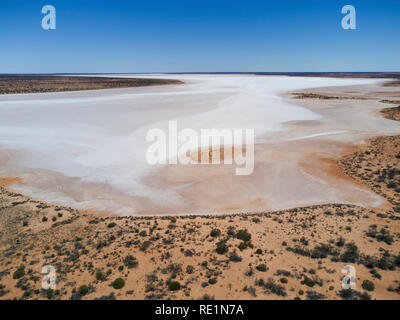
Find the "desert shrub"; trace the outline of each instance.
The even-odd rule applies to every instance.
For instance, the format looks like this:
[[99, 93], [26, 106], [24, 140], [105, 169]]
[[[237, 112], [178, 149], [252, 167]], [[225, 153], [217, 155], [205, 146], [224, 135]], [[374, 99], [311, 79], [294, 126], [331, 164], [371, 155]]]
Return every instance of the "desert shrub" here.
[[106, 280], [106, 276], [101, 270], [97, 270], [96, 273], [96, 279], [99, 281], [104, 281]]
[[84, 285], [80, 286], [78, 290], [81, 295], [85, 295], [87, 294], [89, 290], [87, 285]]
[[258, 264], [260, 265], [256, 266], [256, 269], [261, 272], [266, 272], [268, 268], [267, 267], [265, 264]]
[[390, 245], [394, 242], [393, 237], [386, 229], [382, 228], [381, 228], [379, 232], [377, 230], [377, 226], [375, 225], [371, 225], [366, 233], [366, 236], [374, 238], [378, 241], [380, 242], [384, 242], [389, 245]]
[[213, 284], [217, 283], [217, 279], [215, 278], [210, 278], [208, 281], [208, 283], [212, 285]]
[[361, 294], [360, 294], [359, 298], [361, 299], [359, 300], [371, 300], [371, 296], [366, 292], [365, 292]]
[[44, 222], [48, 221], [48, 218], [44, 216], [42, 218], [42, 222]]
[[245, 242], [250, 241], [251, 239], [251, 234], [246, 230], [248, 229], [241, 229], [243, 230], [239, 230], [236, 235], [237, 238]]
[[25, 226], [23, 227], [28, 226], [28, 221], [23, 221], [23, 226]]
[[193, 255], [193, 251], [188, 249], [184, 251], [185, 258], [186, 257], [192, 257]]
[[207, 294], [204, 294], [202, 298], [200, 299], [205, 300], [213, 300], [216, 298], [213, 296], [211, 296]]
[[264, 280], [260, 279], [256, 281], [256, 285], [263, 287], [268, 291], [279, 296], [285, 297], [287, 295], [286, 292], [285, 288], [282, 285], [276, 284], [272, 278], [269, 278], [266, 283]]
[[311, 252], [311, 258], [318, 259], [326, 258], [331, 252], [331, 247], [328, 245], [324, 244], [320, 244], [320, 245], [315, 246], [313, 250]]
[[113, 288], [116, 289], [120, 289], [124, 287], [125, 285], [125, 280], [121, 278], [118, 278], [114, 280], [113, 284]]
[[339, 291], [339, 296], [343, 299], [347, 300], [353, 298], [353, 290], [351, 289], [343, 289]]
[[303, 281], [300, 283], [304, 284], [309, 287], [313, 287], [315, 284], [315, 282], [310, 278], [306, 276], [305, 276]]
[[141, 244], [140, 249], [140, 250], [145, 252], [150, 246], [152, 243], [151, 241], [145, 241]]
[[336, 245], [336, 246], [341, 247], [343, 247], [345, 243], [345, 239], [342, 237], [341, 237], [337, 240]]
[[288, 283], [288, 279], [284, 277], [280, 279], [280, 282], [284, 284]]
[[220, 229], [213, 229], [212, 231], [211, 229], [210, 235], [213, 237], [217, 237], [221, 235], [221, 233]]
[[276, 275], [282, 275], [286, 277], [292, 276], [291, 275], [290, 271], [279, 269], [276, 271]]
[[354, 263], [359, 258], [359, 254], [357, 246], [353, 243], [349, 243], [347, 244], [346, 245], [346, 249], [344, 253], [340, 256], [340, 261], [345, 262], [350, 262]]
[[193, 273], [195, 269], [192, 265], [188, 265], [186, 268], [186, 272], [189, 274], [192, 274]]
[[228, 226], [228, 230], [227, 232], [228, 236], [232, 236], [231, 237], [235, 236], [235, 231], [234, 227], [230, 226], [229, 228]]
[[291, 247], [286, 247], [286, 250], [290, 252], [304, 256], [308, 256], [309, 258], [310, 254], [310, 251], [308, 249], [304, 249], [298, 246], [297, 246], [293, 248]]
[[373, 278], [380, 279], [383, 277], [374, 269], [370, 270], [369, 272], [372, 274]]
[[349, 289], [341, 289], [338, 294], [341, 298], [345, 300], [370, 300], [371, 298], [371, 297], [367, 292], [361, 293], [355, 290]]
[[242, 257], [239, 256], [236, 252], [235, 250], [234, 252], [230, 253], [229, 258], [230, 261], [234, 262], [238, 262], [242, 261]]
[[365, 290], [370, 291], [374, 291], [375, 287], [373, 282], [369, 280], [364, 280], [362, 284], [362, 288]]
[[251, 243], [247, 241], [242, 241], [238, 246], [239, 250], [243, 251], [244, 250], [250, 246], [251, 246]]
[[394, 286], [392, 285], [387, 288], [387, 291], [392, 292], [398, 292], [396, 293], [400, 294], [400, 284], [396, 285], [398, 286]]
[[224, 241], [221, 241], [216, 244], [216, 252], [219, 254], [224, 254], [228, 252], [228, 247]]
[[25, 267], [26, 266], [22, 265], [21, 266], [17, 268], [17, 269], [13, 274], [13, 279], [18, 279], [22, 278], [25, 274]]
[[181, 287], [180, 283], [177, 281], [171, 281], [169, 284], [169, 290], [174, 291], [176, 291], [180, 289]]
[[398, 257], [390, 255], [390, 253], [386, 250], [385, 249], [380, 258], [369, 256], [371, 255], [364, 256], [360, 261], [360, 263], [364, 264], [366, 267], [371, 269], [374, 268], [378, 268], [384, 270], [394, 270], [398, 264], [398, 260], [397, 262]]
[[308, 290], [310, 291], [307, 291], [307, 298], [310, 300], [320, 300], [325, 298], [326, 297], [322, 294], [312, 290]]
[[181, 272], [182, 270], [182, 265], [178, 263], [172, 263], [168, 265], [167, 269], [171, 274], [175, 276]]
[[100, 297], [93, 299], [96, 300], [116, 300], [116, 298], [113, 292], [112, 292], [108, 295], [104, 295]]
[[148, 236], [147, 235], [147, 233], [144, 229], [143, 231], [139, 232], [139, 236], [144, 237]]
[[137, 259], [133, 256], [131, 255], [129, 255], [125, 257], [123, 261], [125, 266], [129, 267], [127, 268], [132, 268], [137, 267], [138, 263]]
[[254, 252], [257, 254], [261, 254], [264, 252], [260, 249], [258, 249]]
[[299, 241], [303, 244], [303, 245], [308, 246], [309, 242], [304, 236], [302, 237], [301, 237]]
[[50, 288], [46, 290], [46, 296], [48, 299], [52, 299], [54, 296], [54, 290]]

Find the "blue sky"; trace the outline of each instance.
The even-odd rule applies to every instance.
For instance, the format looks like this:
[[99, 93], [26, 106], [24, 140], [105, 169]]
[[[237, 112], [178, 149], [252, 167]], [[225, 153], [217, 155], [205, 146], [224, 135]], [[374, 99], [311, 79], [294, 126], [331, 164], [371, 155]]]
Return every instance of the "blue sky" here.
[[[280, 71], [400, 71], [400, 0], [371, 1], [367, 0], [306, 0], [272, 0], [179, 0], [113, 1], [67, 0], [0, 0], [0, 73], [105, 72], [169, 72]], [[357, 30], [345, 30], [341, 28], [341, 9], [347, 3], [357, 8]], [[57, 30], [42, 30], [41, 25], [41, 7], [50, 3], [56, 8]]]

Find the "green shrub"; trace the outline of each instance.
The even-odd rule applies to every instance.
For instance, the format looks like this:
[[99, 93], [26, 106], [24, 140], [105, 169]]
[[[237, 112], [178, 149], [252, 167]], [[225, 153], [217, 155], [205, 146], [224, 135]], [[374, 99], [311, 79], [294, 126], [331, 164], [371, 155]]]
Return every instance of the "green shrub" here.
[[228, 226], [228, 230], [227, 232], [228, 236], [235, 236], [235, 231], [234, 227], [230, 226], [229, 228]]
[[256, 269], [261, 272], [266, 272], [268, 268], [267, 267], [265, 264], [261, 264], [257, 266], [256, 265]]
[[13, 279], [18, 279], [22, 278], [25, 274], [25, 267], [26, 266], [22, 265], [13, 273]]
[[189, 265], [186, 267], [186, 271], [188, 274], [192, 274], [194, 271], [194, 267], [191, 265]]
[[248, 247], [248, 242], [243, 242], [245, 241], [241, 242], [238, 246], [239, 250], [243, 251], [245, 249]]
[[229, 260], [233, 262], [238, 262], [242, 261], [242, 257], [239, 256], [236, 252], [235, 250], [234, 252], [232, 252], [229, 256]]
[[236, 237], [241, 240], [247, 242], [245, 241], [250, 241], [251, 239], [251, 234], [246, 230], [248, 229], [242, 229], [237, 232]]
[[257, 254], [261, 254], [264, 252], [260, 249], [258, 249], [254, 252]]
[[169, 283], [169, 290], [174, 291], [176, 291], [180, 289], [181, 287], [180, 283], [177, 281], [173, 281]]
[[362, 284], [362, 288], [365, 290], [370, 291], [374, 291], [375, 287], [373, 282], [369, 280], [364, 280]]
[[272, 278], [269, 278], [266, 283], [263, 279], [256, 280], [256, 285], [263, 287], [268, 291], [271, 293], [284, 297], [287, 296], [287, 295], [286, 291], [284, 287], [278, 284], [276, 284]]
[[127, 268], [132, 268], [137, 267], [138, 263], [138, 260], [136, 259], [137, 258], [131, 255], [129, 255], [124, 258], [124, 262], [125, 266], [129, 267]]
[[96, 279], [99, 281], [104, 281], [106, 280], [106, 276], [101, 270], [97, 270], [96, 273]]
[[87, 285], [83, 285], [79, 287], [78, 290], [81, 295], [85, 295], [87, 294], [89, 290]]
[[114, 280], [113, 284], [113, 288], [116, 289], [120, 289], [124, 287], [125, 285], [125, 280], [121, 278], [118, 278]]
[[288, 283], [288, 279], [283, 277], [283, 278], [280, 279], [280, 282], [284, 284]]
[[213, 237], [217, 237], [221, 235], [221, 233], [220, 229], [213, 229], [212, 231], [211, 229], [210, 235]]
[[54, 296], [54, 290], [50, 288], [48, 290], [47, 288], [46, 295], [48, 299], [52, 299]]
[[213, 284], [217, 283], [217, 279], [215, 278], [210, 278], [208, 281], [208, 283], [212, 285]]
[[300, 283], [307, 285], [305, 286], [313, 287], [315, 284], [315, 282], [310, 278], [306, 276], [305, 276], [303, 281]]
[[116, 226], [116, 223], [112, 222], [107, 225], [108, 228], [112, 228]]
[[217, 243], [216, 248], [216, 252], [219, 254], [224, 254], [228, 252], [228, 247], [224, 241], [221, 241]]

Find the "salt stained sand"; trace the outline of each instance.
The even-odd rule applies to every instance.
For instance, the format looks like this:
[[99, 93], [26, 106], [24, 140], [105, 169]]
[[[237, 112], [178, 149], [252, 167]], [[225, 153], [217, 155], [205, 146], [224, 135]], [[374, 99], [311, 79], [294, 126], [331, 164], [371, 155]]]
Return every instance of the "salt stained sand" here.
[[[0, 175], [19, 176], [24, 180], [15, 184], [12, 188], [42, 199], [80, 208], [89, 208], [121, 214], [156, 214], [240, 212], [280, 209], [305, 205], [336, 202], [375, 206], [385, 205], [382, 198], [336, 173], [331, 163], [343, 150], [370, 137], [385, 134], [400, 134], [399, 123], [377, 117], [373, 112], [381, 107], [374, 101], [348, 100], [307, 102], [287, 99], [281, 96], [283, 92], [309, 88], [356, 85], [373, 85], [380, 81], [368, 79], [347, 79], [238, 75], [168, 75], [169, 79], [185, 80], [186, 85], [37, 94], [9, 95], [0, 96]], [[232, 165], [167, 165], [151, 166], [146, 161], [146, 149], [151, 144], [144, 139], [149, 129], [158, 128], [168, 131], [168, 120], [177, 120], [179, 129], [191, 128], [197, 131], [201, 129], [254, 128], [256, 137], [254, 174], [247, 176], [236, 176]], [[166, 75], [140, 75], [140, 77], [162, 78]], [[117, 75], [121, 77], [138, 77], [138, 75]]]

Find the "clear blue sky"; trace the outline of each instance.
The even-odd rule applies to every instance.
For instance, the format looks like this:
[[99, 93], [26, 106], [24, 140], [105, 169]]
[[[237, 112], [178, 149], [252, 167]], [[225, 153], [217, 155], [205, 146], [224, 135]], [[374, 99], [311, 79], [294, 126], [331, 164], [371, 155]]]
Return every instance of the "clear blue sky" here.
[[[280, 0], [178, 0], [113, 1], [91, 0], [0, 0], [0, 73], [128, 72], [259, 71], [400, 71], [400, 0], [371, 1], [367, 0], [307, 0]], [[347, 4], [353, 5], [357, 11], [357, 30], [343, 30], [341, 26], [341, 7]], [[57, 26], [55, 30], [44, 31], [41, 27], [41, 7], [47, 4], [55, 5]]]

